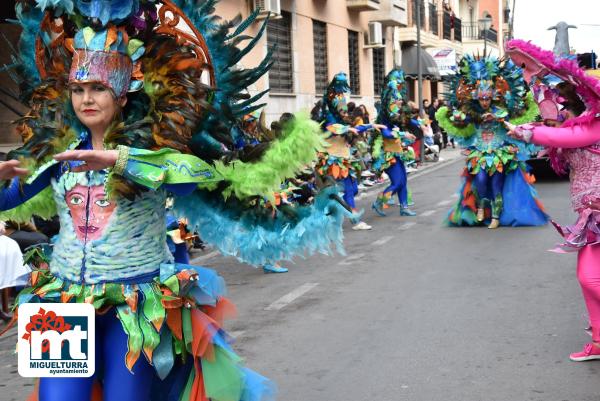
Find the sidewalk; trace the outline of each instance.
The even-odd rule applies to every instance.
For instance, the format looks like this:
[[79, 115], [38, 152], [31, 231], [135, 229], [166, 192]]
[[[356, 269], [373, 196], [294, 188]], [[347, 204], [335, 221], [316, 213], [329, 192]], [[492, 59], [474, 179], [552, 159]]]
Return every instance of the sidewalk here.
[[[15, 353], [17, 338], [17, 329], [16, 325], [0, 337], [0, 399], [3, 401], [24, 401], [30, 393], [34, 390], [34, 379], [21, 377], [18, 373], [17, 369], [17, 356]], [[0, 321], [0, 331], [4, 329], [5, 324]]]

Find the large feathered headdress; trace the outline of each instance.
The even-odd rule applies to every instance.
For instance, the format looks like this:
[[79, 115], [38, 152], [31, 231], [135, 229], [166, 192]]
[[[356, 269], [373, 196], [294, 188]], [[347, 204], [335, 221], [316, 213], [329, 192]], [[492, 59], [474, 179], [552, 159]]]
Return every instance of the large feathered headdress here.
[[553, 52], [545, 50], [529, 42], [515, 39], [510, 41], [506, 45], [506, 53], [515, 63], [523, 68], [523, 73], [527, 80], [531, 81], [534, 76], [540, 79], [550, 75], [567, 82], [571, 83], [575, 88], [576, 93], [580, 96], [589, 112], [582, 116], [569, 119], [564, 123], [568, 126], [594, 118], [596, 114], [600, 112], [600, 81], [592, 76], [587, 75], [583, 69], [579, 67], [576, 61], [568, 58], [560, 58], [555, 56]]

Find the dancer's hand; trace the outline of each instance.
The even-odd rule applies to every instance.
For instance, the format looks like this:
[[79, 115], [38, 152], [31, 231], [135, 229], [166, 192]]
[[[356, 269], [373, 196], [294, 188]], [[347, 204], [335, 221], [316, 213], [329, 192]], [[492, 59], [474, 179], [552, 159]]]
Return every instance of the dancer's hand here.
[[585, 205], [584, 206], [590, 209], [600, 211], [600, 199], [596, 198], [593, 199], [589, 196], [584, 196], [581, 202]]
[[406, 132], [408, 133], [405, 134], [405, 138], [409, 140], [409, 141], [413, 141], [413, 143], [416, 139], [416, 136], [414, 134]]
[[81, 172], [95, 170], [102, 170], [114, 166], [117, 160], [119, 152], [116, 150], [72, 150], [70, 151], [66, 151], [55, 155], [53, 159], [60, 161], [81, 161], [85, 163], [83, 164], [72, 168], [71, 171], [76, 172]]
[[26, 169], [20, 168], [20, 162], [17, 160], [10, 160], [5, 162], [0, 162], [0, 180], [8, 180], [18, 176], [26, 175], [29, 171]]
[[517, 130], [517, 126], [506, 121], [503, 122], [507, 130], [508, 130], [507, 135], [515, 139], [522, 141], [526, 141], [522, 133]]

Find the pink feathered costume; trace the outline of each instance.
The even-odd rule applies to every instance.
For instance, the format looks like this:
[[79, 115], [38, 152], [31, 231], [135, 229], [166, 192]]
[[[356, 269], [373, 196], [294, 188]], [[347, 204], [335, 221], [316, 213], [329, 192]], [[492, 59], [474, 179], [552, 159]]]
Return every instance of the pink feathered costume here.
[[554, 249], [558, 252], [578, 251], [577, 274], [589, 314], [594, 342], [600, 342], [600, 212], [597, 208], [600, 202], [600, 81], [587, 75], [573, 60], [556, 59], [552, 53], [524, 41], [512, 40], [507, 43], [507, 53], [517, 65], [524, 65], [524, 75], [528, 78], [535, 75], [541, 77], [547, 74], [552, 74], [574, 85], [578, 94], [586, 105], [586, 111], [578, 117], [567, 120], [559, 129], [539, 124], [528, 124], [519, 126], [515, 130], [524, 140], [550, 148], [553, 167], [560, 172], [564, 172], [564, 167], [568, 166], [570, 175], [572, 206], [579, 216], [575, 224], [567, 227], [555, 225], [566, 241]]

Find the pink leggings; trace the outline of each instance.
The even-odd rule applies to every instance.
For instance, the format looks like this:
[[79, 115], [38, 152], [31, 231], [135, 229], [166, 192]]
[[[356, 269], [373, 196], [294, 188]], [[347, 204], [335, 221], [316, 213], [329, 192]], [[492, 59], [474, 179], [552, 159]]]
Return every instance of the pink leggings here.
[[582, 290], [584, 299], [586, 304], [593, 333], [592, 336], [594, 342], [600, 342], [600, 244], [595, 245], [589, 245], [580, 249], [578, 255], [577, 276]]

